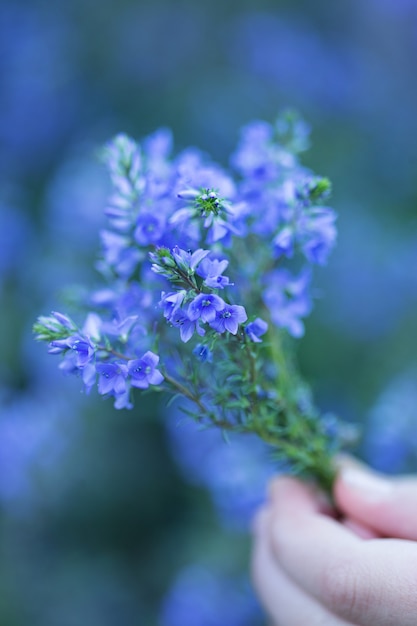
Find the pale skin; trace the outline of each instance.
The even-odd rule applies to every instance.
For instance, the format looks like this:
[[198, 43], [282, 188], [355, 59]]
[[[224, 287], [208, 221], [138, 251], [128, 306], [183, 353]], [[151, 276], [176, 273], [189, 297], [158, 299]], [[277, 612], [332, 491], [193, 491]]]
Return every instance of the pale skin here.
[[417, 626], [417, 477], [389, 478], [373, 472], [368, 468], [349, 459], [340, 462], [340, 472], [334, 488], [334, 497], [339, 514], [336, 519], [334, 512], [316, 489], [294, 478], [278, 477], [271, 482], [268, 501], [255, 518], [252, 566], [253, 582], [259, 598], [270, 618], [270, 626]]

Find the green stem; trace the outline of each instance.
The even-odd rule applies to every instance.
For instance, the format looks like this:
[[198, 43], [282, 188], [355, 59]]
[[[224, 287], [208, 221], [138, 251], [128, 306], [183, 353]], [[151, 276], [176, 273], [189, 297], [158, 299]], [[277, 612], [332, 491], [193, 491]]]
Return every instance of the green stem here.
[[270, 345], [270, 353], [277, 370], [278, 381], [278, 385], [284, 397], [286, 396], [288, 391], [291, 386], [287, 360], [286, 360], [282, 346], [282, 337], [281, 333], [269, 319], [268, 323], [271, 330]]
[[[255, 434], [273, 449], [277, 450], [278, 456], [285, 458], [291, 463], [301, 468], [300, 477], [307, 479], [313, 479], [332, 501], [332, 492], [336, 471], [331, 455], [327, 453], [323, 441], [323, 436], [315, 431], [314, 420], [308, 421], [293, 407], [297, 414], [293, 417], [295, 422], [303, 426], [293, 441], [289, 440], [286, 435], [280, 436], [270, 428], [275, 426], [273, 421], [269, 424], [260, 419], [256, 419], [256, 400], [253, 404], [252, 409], [254, 413], [253, 419], [238, 427], [224, 419], [219, 420], [213, 412], [204, 404], [196, 393], [165, 371], [163, 371], [165, 382], [176, 392], [192, 401], [199, 409], [201, 418], [207, 416], [213, 425], [227, 431], [238, 431], [244, 434]], [[275, 351], [277, 362], [281, 364], [278, 375], [284, 376], [284, 385], [281, 378], [281, 391], [288, 394], [289, 375], [279, 342]], [[255, 383], [256, 372], [254, 363], [251, 373], [251, 383]], [[312, 450], [315, 440], [317, 442]]]
[[165, 371], [163, 371], [163, 375], [166, 382], [170, 384], [175, 390], [183, 395], [189, 399], [197, 405], [203, 414], [210, 415], [210, 413], [198, 397], [198, 396], [192, 393], [187, 387], [171, 376]]
[[305, 479], [312, 479], [328, 497], [331, 502], [333, 501], [332, 493], [337, 471], [332, 456], [324, 451], [313, 451], [306, 454], [307, 441], [301, 441], [296, 443], [292, 443], [287, 440], [268, 433], [259, 429], [255, 429], [256, 434], [268, 444], [291, 462], [300, 464], [303, 468], [300, 476]]

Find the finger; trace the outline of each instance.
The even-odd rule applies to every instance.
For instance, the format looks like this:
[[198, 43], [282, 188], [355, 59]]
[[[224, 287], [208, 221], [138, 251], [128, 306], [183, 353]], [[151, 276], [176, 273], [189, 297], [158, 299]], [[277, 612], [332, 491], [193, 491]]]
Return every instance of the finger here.
[[347, 516], [372, 529], [380, 535], [385, 536], [417, 540], [417, 479], [411, 477], [389, 478], [370, 470], [363, 465], [349, 463], [342, 464], [338, 478], [335, 485], [335, 498], [338, 506]]
[[251, 566], [253, 583], [259, 597], [268, 614], [273, 621], [274, 626], [352, 626], [352, 624], [337, 617], [304, 592], [287, 576], [274, 559], [269, 540], [269, 511], [265, 509], [257, 516]]
[[272, 545], [275, 557], [286, 574], [301, 588], [341, 618], [361, 626], [391, 626], [399, 624], [403, 626], [415, 626], [417, 611], [417, 546], [414, 542], [384, 539], [361, 540], [341, 524], [317, 511], [317, 504], [309, 489], [298, 481], [286, 479], [275, 485], [274, 506], [272, 513]]
[[370, 528], [365, 526], [356, 520], [349, 518], [344, 518], [341, 522], [343, 525], [355, 534], [362, 539], [371, 539], [381, 537], [374, 530]]
[[[334, 515], [334, 509], [330, 504], [326, 495], [313, 484], [303, 482], [303, 500], [308, 501], [310, 509], [319, 512], [324, 513], [330, 516]], [[290, 476], [281, 474], [274, 477], [269, 483], [268, 488], [269, 501], [273, 503], [280, 498], [283, 486], [288, 485], [288, 493], [290, 493], [295, 496], [298, 494], [298, 484], [300, 484], [299, 480]], [[292, 486], [296, 487], [294, 493], [292, 494]]]

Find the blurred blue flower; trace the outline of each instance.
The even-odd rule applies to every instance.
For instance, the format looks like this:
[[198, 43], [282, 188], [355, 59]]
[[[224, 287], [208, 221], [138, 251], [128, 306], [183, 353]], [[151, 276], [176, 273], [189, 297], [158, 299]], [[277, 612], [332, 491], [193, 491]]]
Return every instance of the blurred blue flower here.
[[[402, 234], [400, 238], [395, 238], [383, 228], [376, 218], [362, 211], [356, 211], [352, 208], [349, 215], [341, 218], [340, 231], [341, 235], [337, 250], [323, 280], [324, 289], [328, 295], [326, 299], [326, 306], [321, 309], [320, 314], [327, 324], [343, 335], [370, 342], [387, 335], [395, 329], [409, 309], [415, 306], [417, 295], [417, 275], [409, 270], [417, 264], [417, 239], [414, 233]], [[392, 297], [388, 295], [387, 288], [388, 284]]]
[[202, 362], [212, 362], [213, 357], [212, 353], [208, 347], [202, 344], [197, 344], [195, 348], [193, 349], [192, 353]]
[[63, 139], [71, 129], [79, 113], [81, 81], [74, 81], [76, 67], [73, 46], [75, 40], [71, 31], [70, 20], [66, 20], [64, 14], [31, 4], [3, 2], [0, 7], [0, 73], [2, 77], [2, 97], [0, 101], [0, 143], [7, 146], [7, 150], [0, 153], [0, 166], [3, 171], [35, 172], [54, 156]]
[[366, 460], [377, 470], [390, 473], [396, 473], [409, 471], [416, 466], [417, 458], [417, 432], [416, 428], [417, 414], [417, 371], [414, 369], [404, 372], [392, 380], [381, 394], [370, 412], [367, 422], [367, 430], [363, 446]]
[[108, 178], [104, 168], [92, 156], [95, 148], [87, 145], [79, 147], [62, 162], [49, 182], [46, 192], [46, 209], [44, 215], [44, 236], [49, 237], [59, 248], [60, 256], [66, 250], [67, 254], [71, 254], [73, 264], [75, 260], [73, 252], [76, 245], [78, 255], [91, 255], [98, 246], [98, 231], [104, 224], [103, 208], [106, 204], [109, 188]]
[[12, 510], [24, 510], [31, 507], [41, 495], [39, 487], [50, 479], [59, 477], [57, 470], [77, 431], [78, 422], [75, 418], [76, 412], [76, 403], [73, 397], [69, 402], [62, 391], [57, 391], [54, 397], [39, 390], [10, 398], [4, 389], [0, 401], [0, 500]]
[[30, 253], [34, 242], [33, 226], [25, 213], [17, 207], [4, 203], [0, 203], [0, 289], [3, 281], [12, 275], [16, 279], [20, 271], [21, 267], [26, 264], [29, 260]]
[[279, 327], [286, 328], [291, 335], [295, 337], [301, 337], [304, 333], [304, 325], [300, 318], [305, 317], [311, 311], [312, 305], [310, 296], [308, 292], [311, 274], [308, 269], [304, 269], [298, 276], [292, 276], [288, 270], [284, 269], [275, 270], [265, 277], [266, 288], [264, 294], [264, 301], [270, 309], [272, 321]]
[[182, 414], [175, 410], [166, 420], [167, 430], [172, 453], [186, 481], [204, 487], [209, 490], [222, 524], [236, 529], [247, 530], [254, 513], [264, 500], [267, 482], [278, 469], [269, 456], [269, 448], [255, 436], [231, 436], [227, 442], [218, 429], [205, 428], [189, 418], [179, 416]]
[[312, 23], [298, 16], [294, 17], [279, 14], [275, 11], [251, 11], [243, 12], [237, 16], [230, 41], [230, 56], [232, 61], [250, 74], [279, 87], [280, 92], [286, 93], [287, 100], [297, 104], [304, 103], [310, 107], [319, 105], [322, 114], [333, 116], [345, 111], [353, 106], [355, 95], [359, 86], [357, 68], [353, 58], [343, 40], [333, 41], [326, 41]]
[[164, 600], [160, 616], [160, 626], [251, 626], [259, 619], [261, 611], [247, 580], [241, 576], [237, 577], [226, 576], [222, 572], [199, 565], [191, 565], [180, 572]]
[[258, 343], [262, 341], [260, 338], [263, 334], [265, 334], [268, 328], [268, 324], [260, 318], [256, 318], [254, 321], [249, 323], [245, 328], [246, 333], [253, 342]]

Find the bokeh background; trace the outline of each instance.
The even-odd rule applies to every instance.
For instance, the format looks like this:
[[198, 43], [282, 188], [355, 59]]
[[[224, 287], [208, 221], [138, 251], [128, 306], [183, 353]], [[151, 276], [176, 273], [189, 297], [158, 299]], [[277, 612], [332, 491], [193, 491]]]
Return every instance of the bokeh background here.
[[215, 433], [200, 433], [150, 400], [141, 410], [115, 412], [110, 403], [80, 394], [78, 380], [63, 379], [43, 347], [32, 342], [31, 325], [37, 315], [58, 308], [63, 297], [73, 299], [79, 287], [95, 281], [94, 260], [109, 181], [96, 158], [96, 148], [120, 130], [139, 138], [162, 126], [172, 127], [178, 148], [195, 144], [226, 165], [242, 124], [254, 119], [273, 120], [281, 109], [296, 108], [312, 126], [312, 147], [303, 162], [334, 182], [332, 205], [338, 210], [339, 242], [329, 264], [315, 275], [316, 304], [297, 352], [301, 371], [313, 388], [318, 405], [361, 427], [364, 435], [355, 452], [380, 470], [398, 472], [417, 470], [417, 77], [417, 2], [413, 0], [293, 0], [222, 2], [214, 0], [58, 0], [0, 0], [0, 626], [259, 626], [266, 622], [249, 583], [250, 518], [264, 497], [266, 481], [274, 470], [258, 442], [224, 444]]

